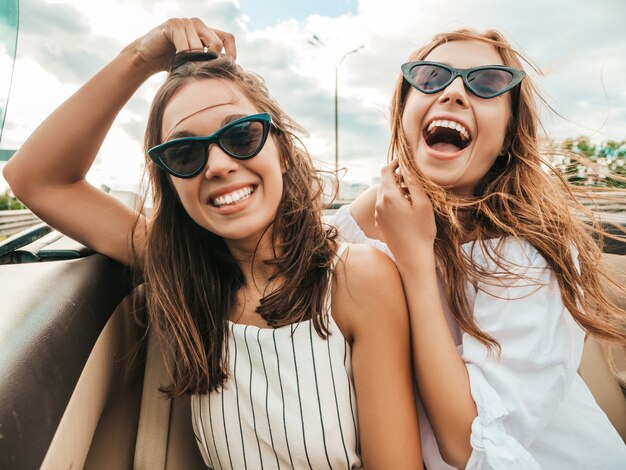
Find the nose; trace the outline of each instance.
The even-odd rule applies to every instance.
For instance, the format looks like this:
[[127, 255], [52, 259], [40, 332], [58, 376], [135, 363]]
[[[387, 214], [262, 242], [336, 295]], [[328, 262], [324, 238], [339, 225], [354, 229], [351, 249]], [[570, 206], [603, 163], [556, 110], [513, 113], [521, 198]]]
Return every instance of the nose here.
[[457, 76], [441, 93], [438, 100], [441, 104], [455, 104], [464, 108], [468, 107], [469, 99], [468, 101], [467, 91], [461, 76]]
[[224, 177], [229, 173], [235, 171], [239, 168], [239, 161], [226, 153], [216, 144], [211, 144], [208, 149], [208, 157], [207, 164], [205, 168], [205, 178], [210, 179], [216, 177]]

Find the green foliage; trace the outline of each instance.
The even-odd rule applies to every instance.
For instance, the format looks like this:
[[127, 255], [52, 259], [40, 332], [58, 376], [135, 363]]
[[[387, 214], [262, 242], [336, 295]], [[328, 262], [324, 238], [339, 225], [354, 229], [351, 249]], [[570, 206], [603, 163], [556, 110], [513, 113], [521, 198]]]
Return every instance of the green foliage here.
[[4, 193], [0, 194], [0, 210], [15, 210], [26, 209], [26, 206], [22, 203], [9, 192], [7, 189]]
[[569, 157], [564, 157], [553, 163], [565, 175], [571, 183], [578, 185], [626, 188], [626, 140], [618, 141], [611, 140], [597, 144], [592, 143], [587, 137], [580, 137], [575, 139], [571, 138], [565, 140], [561, 145], [561, 149], [578, 155], [594, 165], [587, 166]]

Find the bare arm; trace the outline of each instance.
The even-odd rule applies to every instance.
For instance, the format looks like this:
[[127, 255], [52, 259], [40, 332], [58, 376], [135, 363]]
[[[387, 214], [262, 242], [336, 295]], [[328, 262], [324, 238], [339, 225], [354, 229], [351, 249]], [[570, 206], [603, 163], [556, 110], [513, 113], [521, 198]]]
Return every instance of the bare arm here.
[[118, 113], [143, 82], [153, 74], [167, 68], [175, 51], [191, 48], [201, 48], [203, 43], [211, 44], [214, 49], [225, 47], [227, 53], [235, 54], [234, 41], [230, 34], [210, 29], [197, 19], [172, 19], [157, 27], [132, 43], [65, 102], [39, 126], [4, 168], [4, 175], [17, 197], [46, 222], [63, 232], [102, 253], [128, 265], [133, 259], [131, 240], [132, 226], [138, 221], [134, 242], [138, 256], [142, 255], [145, 244], [145, 219], [134, 211], [86, 182], [85, 176], [91, 166], [104, 139]]
[[382, 235], [378, 227], [375, 222], [375, 207], [377, 196], [378, 186], [374, 185], [369, 188], [350, 204], [350, 212], [354, 219], [365, 234], [369, 238], [382, 240]]
[[428, 199], [420, 188], [409, 185], [412, 202], [407, 201], [397, 187], [393, 173], [398, 163], [392, 162], [383, 169], [376, 206], [376, 222], [395, 258], [402, 280], [409, 310], [413, 351], [413, 359], [418, 388], [443, 458], [450, 465], [461, 468], [465, 466], [472, 452], [470, 443], [471, 425], [477, 414], [476, 406], [471, 395], [468, 373], [448, 326], [438, 292], [435, 257], [433, 247], [436, 231], [433, 212]]
[[385, 255], [370, 247], [362, 245], [351, 245], [344, 262], [337, 267], [336, 287], [333, 299], [333, 315], [347, 339], [351, 340], [353, 372], [354, 376], [362, 453], [365, 469], [423, 469], [417, 416], [412, 377], [408, 318], [399, 275], [392, 261]]
[[[151, 73], [132, 51], [127, 48], [44, 121], [22, 146], [4, 169], [4, 175], [17, 197], [49, 224], [100, 252], [127, 264], [131, 262], [129, 231], [137, 216], [132, 210], [87, 183], [85, 177], [116, 115], [134, 92]], [[144, 241], [137, 240], [140, 247]]]

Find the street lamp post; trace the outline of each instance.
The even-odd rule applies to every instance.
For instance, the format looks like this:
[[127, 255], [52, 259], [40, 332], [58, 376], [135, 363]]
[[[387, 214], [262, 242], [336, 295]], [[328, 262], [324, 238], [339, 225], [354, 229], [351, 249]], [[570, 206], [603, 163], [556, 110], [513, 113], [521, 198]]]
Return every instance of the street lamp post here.
[[[335, 88], [334, 103], [335, 125], [335, 171], [338, 175], [339, 163], [339, 154], [338, 119], [338, 72], [341, 65], [344, 60], [347, 56], [355, 53], [365, 47], [363, 45], [355, 49], [347, 52], [343, 55], [338, 64], [335, 68]], [[339, 197], [339, 187], [338, 189], [338, 199]]]
[[[347, 52], [343, 55], [335, 67], [335, 78], [334, 101], [334, 116], [335, 138], [335, 174], [338, 179], [339, 161], [339, 134], [338, 129], [339, 125], [338, 112], [338, 73], [341, 65], [348, 55], [354, 54], [366, 46], [363, 45]], [[326, 46], [317, 35], [312, 35], [312, 39], [307, 42], [315, 47], [326, 47]], [[339, 181], [337, 179], [337, 199], [339, 199], [340, 189]]]

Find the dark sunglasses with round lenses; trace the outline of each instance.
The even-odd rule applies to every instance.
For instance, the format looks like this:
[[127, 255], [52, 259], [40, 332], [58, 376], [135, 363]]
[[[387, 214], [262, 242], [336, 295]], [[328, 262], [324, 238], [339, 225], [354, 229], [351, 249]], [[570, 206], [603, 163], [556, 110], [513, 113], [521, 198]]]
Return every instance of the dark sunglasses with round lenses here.
[[148, 154], [155, 164], [171, 175], [180, 178], [192, 178], [203, 170], [208, 160], [208, 150], [210, 145], [215, 144], [229, 156], [239, 160], [251, 159], [261, 151], [267, 139], [272, 121], [271, 116], [265, 112], [240, 118], [226, 125], [210, 136], [204, 137], [184, 137], [166, 142], [149, 149]]
[[526, 75], [524, 71], [511, 67], [500, 65], [486, 65], [465, 69], [458, 69], [441, 63], [425, 61], [415, 61], [406, 63], [401, 66], [402, 74], [407, 82], [422, 93], [429, 94], [434, 94], [444, 89], [452, 83], [457, 77], [461, 77], [466, 88], [473, 94], [481, 98], [486, 99], [497, 97], [517, 86]]

